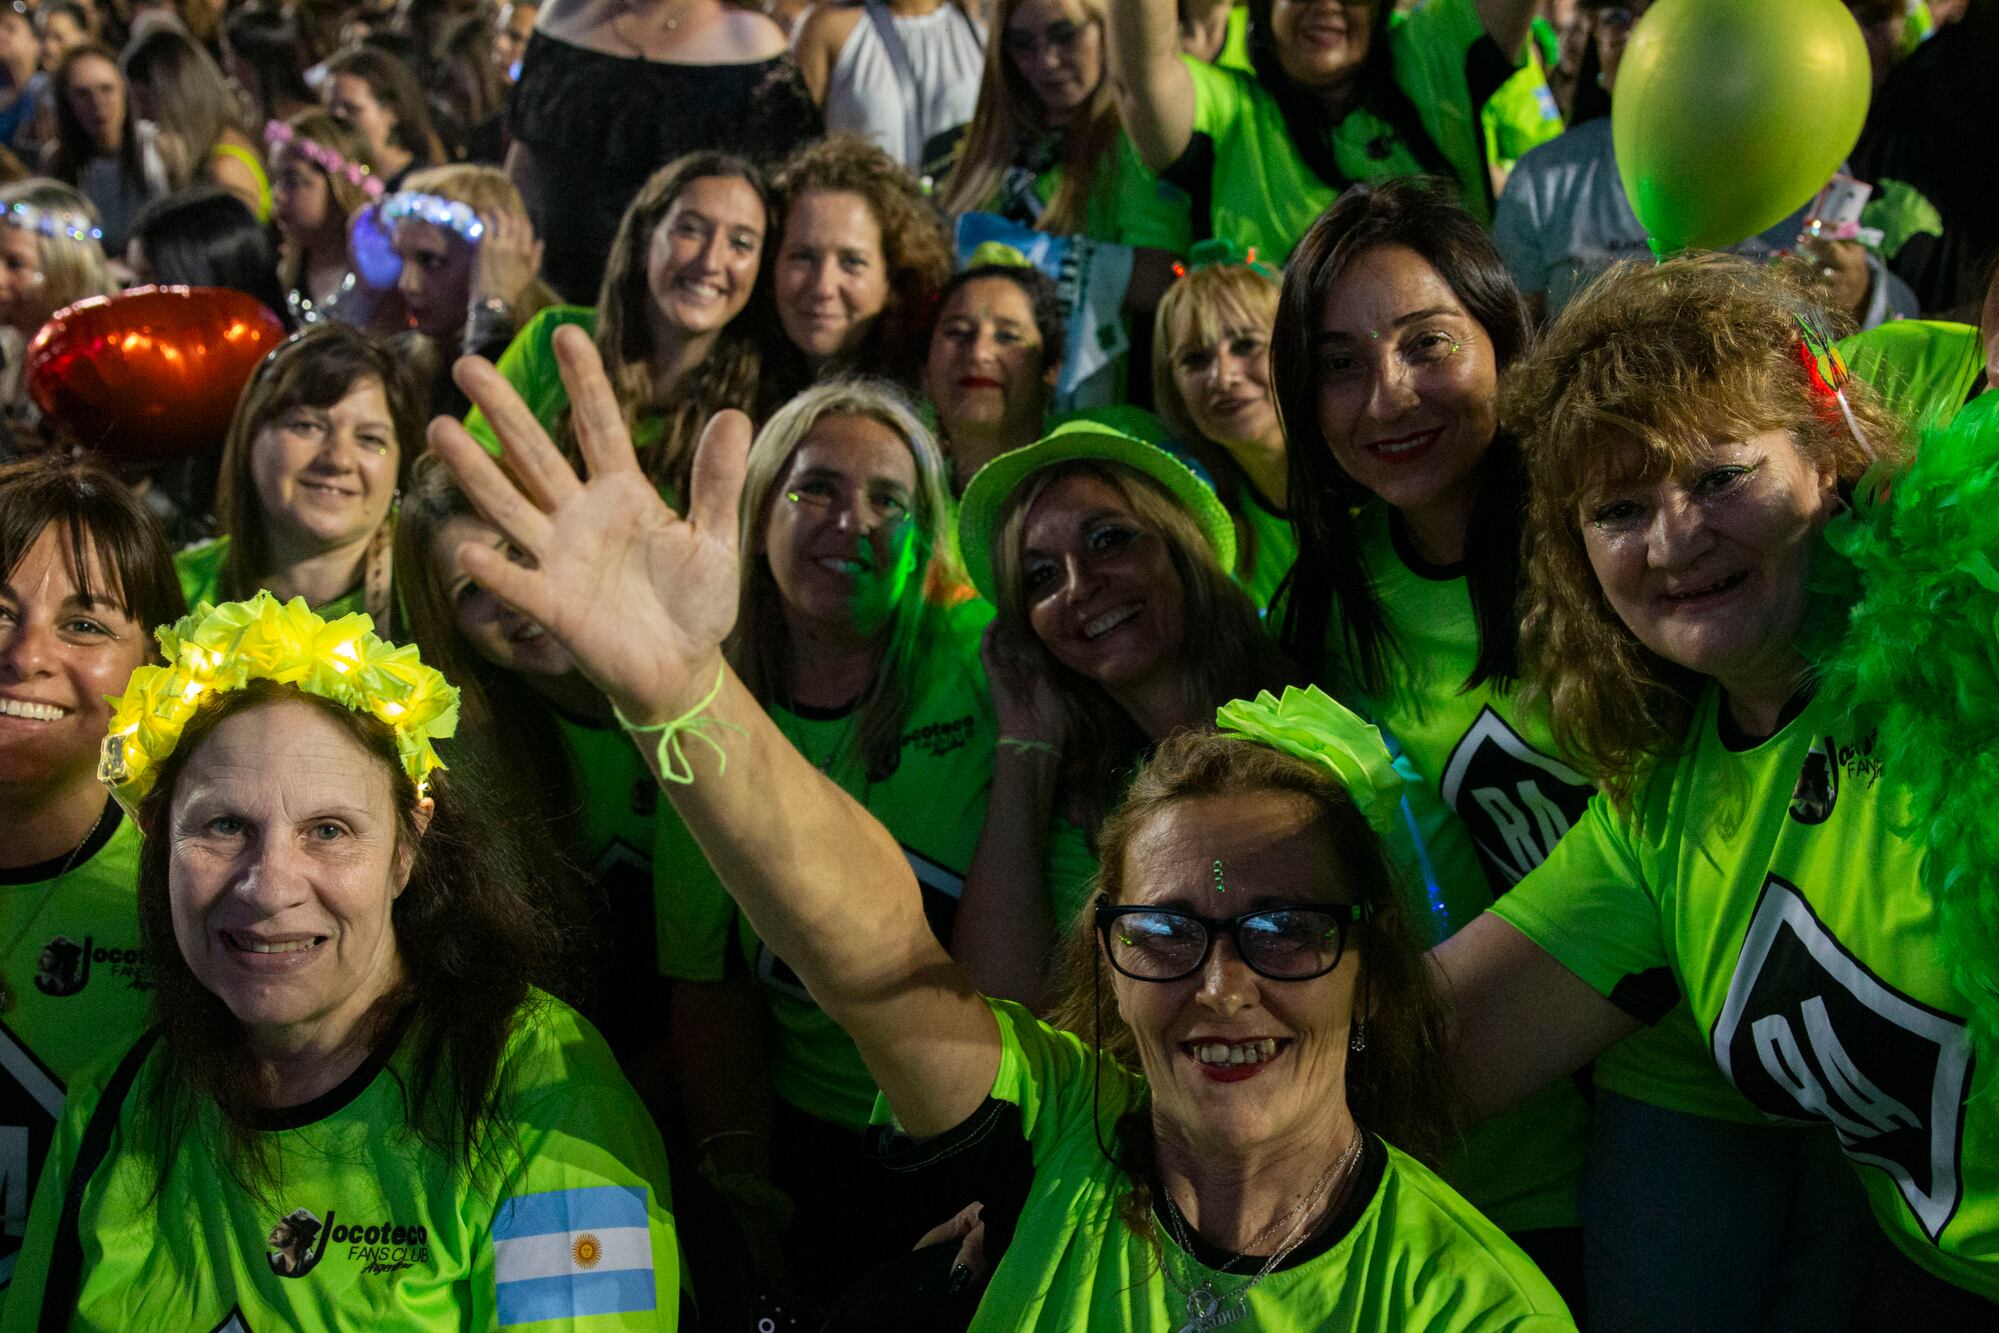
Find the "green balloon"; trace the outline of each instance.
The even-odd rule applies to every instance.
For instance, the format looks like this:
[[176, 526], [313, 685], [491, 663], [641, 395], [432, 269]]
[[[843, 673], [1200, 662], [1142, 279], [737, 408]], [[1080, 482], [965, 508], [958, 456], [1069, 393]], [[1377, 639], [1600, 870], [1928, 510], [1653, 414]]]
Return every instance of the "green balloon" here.
[[1871, 85], [1869, 57], [1858, 25], [1840, 0], [1658, 0], [1634, 28], [1618, 69], [1613, 104], [1613, 135], [1619, 170], [1629, 200], [1659, 253], [1731, 246], [1772, 226], [1809, 201], [1833, 176], [1857, 142], [1868, 109]]

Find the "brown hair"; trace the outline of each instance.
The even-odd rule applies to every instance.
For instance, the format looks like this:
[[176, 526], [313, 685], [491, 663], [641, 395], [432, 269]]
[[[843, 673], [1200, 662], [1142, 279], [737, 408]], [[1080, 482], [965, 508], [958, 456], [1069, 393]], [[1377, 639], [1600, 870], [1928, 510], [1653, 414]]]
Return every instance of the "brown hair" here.
[[9, 578], [44, 531], [54, 525], [65, 542], [68, 569], [79, 595], [88, 602], [112, 602], [147, 631], [179, 620], [187, 610], [162, 524], [128, 488], [94, 461], [45, 454], [0, 465], [0, 573]]
[[[978, 100], [952, 169], [937, 190], [942, 211], [952, 217], [988, 207], [1008, 168], [1022, 162], [1038, 142], [1054, 133], [1040, 103], [1006, 47], [1006, 28], [1019, 0], [999, 0], [993, 9]], [[1034, 226], [1048, 233], [1081, 233], [1101, 175], [1116, 152], [1121, 129], [1109, 65], [1062, 140], [1060, 185]], [[1109, 39], [1102, 0], [1075, 0], [1088, 22], [1097, 24], [1106, 43]]]
[[407, 486], [411, 466], [423, 445], [422, 398], [391, 346], [347, 325], [328, 320], [289, 338], [265, 358], [240, 398], [222, 449], [216, 508], [219, 531], [231, 538], [221, 573], [220, 591], [231, 600], [252, 595], [269, 572], [270, 548], [250, 463], [257, 436], [284, 413], [301, 406], [324, 410], [337, 404], [361, 379], [372, 376], [381, 382], [398, 442], [397, 489]]
[[1848, 379], [1845, 394], [1867, 443], [1855, 439], [1837, 403], [1815, 391], [1801, 359], [1800, 317], [1815, 312], [1808, 295], [1774, 270], [1730, 256], [1703, 256], [1612, 268], [1570, 303], [1513, 375], [1505, 400], [1506, 418], [1520, 435], [1531, 485], [1525, 535], [1529, 551], [1523, 649], [1535, 686], [1547, 693], [1556, 737], [1564, 753], [1581, 757], [1616, 803], [1628, 806], [1644, 768], [1682, 744], [1704, 681], [1645, 648], [1610, 608], [1588, 558], [1580, 515], [1582, 500], [1636, 450], [1639, 479], [1653, 479], [1686, 468], [1706, 441], [1743, 439], [1781, 428], [1813, 466], [1831, 466], [1842, 484], [1853, 484], [1873, 461], [1867, 445], [1891, 460], [1903, 451], [1901, 427], [1865, 384]]
[[[1347, 1058], [1346, 1097], [1356, 1122], [1421, 1160], [1435, 1164], [1457, 1128], [1457, 1098], [1445, 1073], [1447, 1019], [1384, 844], [1337, 778], [1326, 768], [1258, 743], [1212, 732], [1186, 732], [1165, 740], [1099, 834], [1097, 889], [1113, 903], [1126, 901], [1127, 852], [1134, 840], [1161, 812], [1180, 801], [1273, 792], [1311, 801], [1337, 849], [1338, 876], [1371, 915], [1350, 928], [1349, 945], [1361, 961], [1360, 997], [1354, 1012], [1368, 1024], [1366, 1049]], [[1097, 939], [1093, 905], [1066, 926], [1053, 1020], [1117, 1063], [1137, 1069], [1140, 1059], [1136, 1040], [1115, 1007], [1100, 1004], [1113, 979]], [[1151, 1187], [1156, 1175], [1149, 1107], [1141, 1103], [1119, 1122], [1115, 1159], [1134, 1183], [1118, 1206], [1125, 1223], [1137, 1234], [1152, 1236]]]
[[[642, 417], [658, 413], [666, 419], [662, 438], [641, 454], [650, 479], [685, 501], [695, 446], [710, 417], [724, 408], [742, 409], [760, 421], [780, 400], [780, 377], [767, 373], [763, 347], [784, 344], [769, 293], [776, 246], [776, 223], [770, 188], [762, 171], [742, 157], [707, 150], [682, 156], [654, 173], [627, 206], [611, 246], [597, 303], [594, 339], [629, 430], [635, 432]], [[655, 231], [683, 191], [699, 179], [739, 179], [748, 184], [765, 206], [765, 230], [756, 281], [747, 305], [724, 327], [703, 362], [683, 376], [669, 403], [656, 403], [651, 359], [654, 351], [648, 313], [653, 301], [646, 274], [647, 257]], [[573, 457], [576, 451], [566, 405], [553, 434]]]
[[214, 146], [232, 129], [242, 132], [240, 107], [223, 74], [211, 56], [186, 33], [168, 24], [153, 26], [125, 50], [121, 63], [129, 89], [148, 88], [155, 122], [172, 140], [165, 155], [176, 189], [202, 174]]
[[[517, 188], [504, 172], [495, 167], [472, 163], [455, 163], [414, 171], [405, 178], [402, 187], [404, 191], [427, 193], [467, 205], [479, 213], [490, 214], [506, 213], [524, 221], [529, 219], [528, 210]], [[514, 306], [515, 319], [521, 324], [545, 307], [556, 303], [556, 295], [537, 274], [522, 291]]]
[[274, 1182], [270, 1135], [261, 1133], [265, 1109], [239, 1020], [198, 979], [181, 954], [174, 929], [169, 883], [173, 839], [167, 835], [174, 793], [187, 763], [217, 726], [232, 715], [275, 702], [301, 701], [319, 710], [381, 766], [389, 780], [399, 844], [413, 856], [407, 884], [390, 911], [404, 977], [368, 1017], [374, 1044], [389, 1042], [407, 1025], [408, 1071], [405, 1129], [458, 1172], [489, 1166], [508, 1088], [502, 1059], [519, 1011], [532, 1000], [530, 987], [556, 985], [554, 951], [564, 934], [480, 812], [444, 770], [431, 775], [427, 792], [436, 804], [429, 825], [420, 833], [415, 819], [419, 795], [399, 760], [393, 732], [375, 717], [262, 678], [240, 690], [211, 694], [189, 722], [137, 812], [142, 831], [137, 904], [142, 947], [154, 978], [151, 1018], [162, 1032], [159, 1075], [146, 1086], [160, 1187], [205, 1104], [220, 1107], [225, 1135], [220, 1164], [253, 1193]]
[[1025, 655], [1030, 666], [1052, 686], [1062, 702], [1072, 740], [1065, 748], [1062, 782], [1069, 810], [1086, 828], [1094, 829], [1121, 800], [1130, 773], [1141, 758], [1148, 739], [1102, 686], [1061, 664], [1049, 653], [1031, 626], [1022, 559], [1028, 516], [1035, 503], [1057, 481], [1075, 475], [1091, 476], [1118, 491], [1141, 524], [1163, 539], [1184, 593], [1186, 638], [1180, 657], [1184, 698], [1193, 711], [1205, 713], [1232, 698], [1249, 697], [1292, 680], [1291, 668], [1265, 631], [1254, 604], [1216, 560], [1214, 550], [1192, 516], [1157, 483], [1130, 468], [1109, 460], [1091, 459], [1054, 463], [1023, 481], [1005, 501], [995, 526], [993, 564], [999, 633], [1008, 650]]
[[326, 75], [329, 81], [340, 74], [362, 79], [377, 102], [396, 118], [389, 132], [392, 142], [413, 155], [418, 166], [434, 165], [445, 159], [441, 140], [434, 130], [418, 77], [407, 61], [380, 49], [361, 45], [339, 53], [327, 62]]
[[874, 144], [855, 135], [837, 134], [806, 143], [778, 168], [773, 182], [787, 215], [803, 195], [813, 192], [844, 192], [859, 195], [880, 227], [888, 293], [885, 305], [848, 370], [886, 376], [906, 385], [915, 384], [924, 356], [939, 294], [954, 267], [950, 240], [936, 207], [922, 194], [914, 176]]
[[98, 154], [98, 146], [77, 116], [71, 103], [70, 80], [76, 66], [91, 57], [107, 62], [117, 74], [124, 102], [124, 116], [118, 158], [125, 182], [143, 184], [145, 175], [130, 88], [120, 67], [117, 51], [94, 37], [67, 50], [51, 77], [55, 116], [55, 136], [44, 152], [44, 170], [49, 176], [72, 185], [79, 184], [83, 168]]
[[[349, 121], [318, 109], [297, 113], [287, 123], [294, 136], [333, 150], [348, 162], [374, 177], [377, 168], [365, 136]], [[297, 160], [327, 180], [330, 199], [346, 221], [370, 201], [362, 186], [341, 173], [329, 172], [308, 157], [298, 153]], [[287, 290], [304, 283], [305, 246], [299, 238], [283, 237], [278, 278]], [[272, 145], [269, 155], [274, 178], [278, 171], [278, 155], [286, 150], [282, 143]]]

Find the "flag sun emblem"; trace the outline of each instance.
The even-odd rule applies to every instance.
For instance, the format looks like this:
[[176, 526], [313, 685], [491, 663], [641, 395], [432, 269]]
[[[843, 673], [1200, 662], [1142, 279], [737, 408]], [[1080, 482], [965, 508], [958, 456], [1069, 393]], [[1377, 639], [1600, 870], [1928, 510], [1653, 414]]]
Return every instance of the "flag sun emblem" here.
[[585, 1269], [594, 1268], [602, 1258], [602, 1247], [598, 1238], [592, 1234], [586, 1233], [577, 1237], [572, 1244], [572, 1259], [578, 1267]]

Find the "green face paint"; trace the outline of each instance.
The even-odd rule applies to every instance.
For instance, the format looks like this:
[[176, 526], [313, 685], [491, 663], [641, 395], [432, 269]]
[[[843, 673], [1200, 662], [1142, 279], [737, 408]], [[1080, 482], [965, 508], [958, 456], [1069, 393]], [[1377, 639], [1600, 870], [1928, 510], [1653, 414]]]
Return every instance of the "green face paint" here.
[[874, 547], [864, 540], [857, 555], [865, 567], [855, 574], [855, 586], [849, 612], [854, 628], [863, 635], [871, 636], [885, 628], [919, 576], [923, 549], [913, 518], [906, 516], [895, 521], [887, 534], [888, 558], [880, 567], [873, 562]]
[[1223, 862], [1219, 859], [1215, 859], [1212, 866], [1214, 886], [1217, 893], [1226, 894], [1227, 888], [1224, 879]]

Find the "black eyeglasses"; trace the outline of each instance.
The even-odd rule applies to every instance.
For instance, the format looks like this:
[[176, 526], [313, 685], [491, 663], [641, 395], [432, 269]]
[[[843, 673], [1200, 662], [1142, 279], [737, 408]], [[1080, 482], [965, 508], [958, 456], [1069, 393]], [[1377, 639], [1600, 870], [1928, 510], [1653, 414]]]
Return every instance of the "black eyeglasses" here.
[[1369, 904], [1337, 904], [1267, 908], [1228, 918], [1214, 918], [1180, 908], [1114, 904], [1100, 896], [1095, 907], [1095, 925], [1114, 969], [1137, 980], [1172, 982], [1192, 975], [1204, 968], [1219, 934], [1228, 934], [1244, 963], [1261, 976], [1275, 980], [1309, 980], [1333, 971], [1342, 959], [1348, 928], [1372, 914]]

